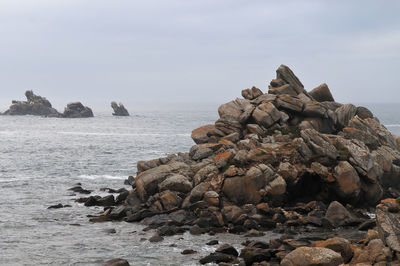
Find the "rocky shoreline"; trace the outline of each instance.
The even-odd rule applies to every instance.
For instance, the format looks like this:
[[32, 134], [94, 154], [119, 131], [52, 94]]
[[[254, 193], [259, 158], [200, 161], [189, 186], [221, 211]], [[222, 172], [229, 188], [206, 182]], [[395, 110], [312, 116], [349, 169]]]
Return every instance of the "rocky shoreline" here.
[[[264, 231], [274, 230], [282, 236], [269, 242], [255, 241], [246, 241], [240, 253], [228, 243], [218, 247], [215, 252], [199, 260], [201, 264], [211, 263], [249, 265], [398, 265], [400, 248], [399, 200], [400, 192], [400, 139], [392, 135], [366, 107], [336, 103], [327, 85], [323, 84], [307, 93], [301, 82], [287, 66], [282, 65], [277, 69], [277, 78], [271, 81], [267, 94], [255, 87], [241, 91], [243, 97], [222, 105], [218, 108], [219, 118], [213, 125], [207, 125], [193, 130], [192, 137], [195, 143], [188, 153], [173, 154], [164, 158], [137, 162], [137, 177], [129, 177], [126, 183], [132, 186], [131, 190], [110, 191], [119, 194], [104, 197], [92, 196], [76, 199], [86, 206], [104, 206], [104, 213], [89, 220], [93, 222], [114, 221], [139, 222], [156, 231], [151, 242], [162, 241], [163, 237], [188, 232], [194, 235], [201, 234], [229, 233], [240, 234], [246, 237], [262, 236]], [[75, 187], [73, 191], [85, 193], [81, 187]], [[188, 250], [183, 254], [195, 252]]]

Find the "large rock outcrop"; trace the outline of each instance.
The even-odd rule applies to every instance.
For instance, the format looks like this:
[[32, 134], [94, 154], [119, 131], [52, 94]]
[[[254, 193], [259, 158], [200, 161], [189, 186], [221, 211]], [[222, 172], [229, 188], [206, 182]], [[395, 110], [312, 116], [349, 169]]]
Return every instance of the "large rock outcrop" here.
[[[107, 210], [101, 219], [111, 220], [120, 219], [130, 222], [140, 221], [154, 227], [162, 223], [160, 219], [171, 224], [188, 225], [193, 234], [222, 230], [237, 233], [253, 230], [260, 230], [282, 225], [288, 228], [307, 226], [334, 228], [358, 225], [369, 219], [351, 208], [375, 206], [378, 201], [389, 195], [400, 195], [400, 153], [397, 139], [364, 107], [334, 102], [328, 86], [324, 84], [309, 94], [301, 82], [287, 66], [281, 66], [277, 71], [277, 77], [270, 82], [269, 93], [264, 94], [258, 89], [253, 87], [242, 91], [243, 97], [224, 104], [218, 108], [219, 118], [214, 125], [207, 125], [192, 131], [192, 138], [196, 144], [186, 153], [175, 154], [162, 158], [138, 162], [137, 173], [132, 190], [113, 210]], [[299, 258], [315, 266], [312, 255], [325, 254], [321, 265], [336, 265], [342, 260], [341, 256], [321, 248], [299, 249], [285, 260], [288, 265]], [[259, 254], [256, 248], [250, 247], [248, 254]], [[395, 226], [388, 217], [386, 229]], [[349, 261], [350, 257], [346, 252], [345, 261]], [[359, 255], [356, 260], [362, 261]]]
[[24, 93], [28, 101], [18, 101], [12, 100], [12, 104], [8, 110], [3, 113], [5, 115], [31, 115], [51, 117], [59, 117], [60, 115], [58, 111], [52, 107], [51, 103], [44, 97], [34, 94], [32, 90], [28, 90]]
[[83, 118], [92, 117], [94, 116], [92, 111], [91, 108], [88, 107], [79, 102], [68, 103], [62, 115], [62, 117], [67, 118]]
[[119, 103], [119, 106], [114, 100], [112, 103], [111, 101], [111, 106], [114, 111], [113, 115], [116, 116], [129, 116], [129, 113], [122, 103]]

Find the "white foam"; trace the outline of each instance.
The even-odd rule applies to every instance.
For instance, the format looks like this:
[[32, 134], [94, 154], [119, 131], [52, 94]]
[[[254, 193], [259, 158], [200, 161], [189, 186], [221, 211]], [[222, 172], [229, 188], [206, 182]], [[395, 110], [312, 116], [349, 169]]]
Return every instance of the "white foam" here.
[[118, 180], [125, 179], [128, 177], [126, 176], [120, 176], [104, 175], [79, 175], [78, 178], [94, 180], [97, 179], [111, 179]]

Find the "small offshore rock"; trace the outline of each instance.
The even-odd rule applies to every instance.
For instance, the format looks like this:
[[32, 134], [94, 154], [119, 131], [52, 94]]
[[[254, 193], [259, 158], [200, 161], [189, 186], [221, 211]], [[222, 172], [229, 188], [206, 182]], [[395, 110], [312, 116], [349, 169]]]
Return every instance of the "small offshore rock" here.
[[196, 254], [197, 252], [197, 251], [190, 249], [186, 249], [182, 251], [181, 254], [183, 255]]
[[156, 234], [150, 238], [149, 241], [150, 242], [154, 243], [156, 242], [160, 242], [164, 240], [165, 239], [161, 236], [157, 234]]
[[111, 106], [114, 112], [112, 115], [115, 116], [129, 116], [129, 112], [126, 109], [122, 103], [119, 103], [119, 106], [114, 100], [112, 103], [111, 101]]
[[217, 240], [212, 240], [208, 242], [207, 241], [206, 245], [215, 245], [219, 244], [219, 241]]
[[104, 266], [130, 266], [129, 262], [128, 261], [124, 259], [116, 258], [117, 259], [112, 259], [107, 261], [102, 265]]
[[67, 118], [85, 118], [92, 117], [94, 116], [92, 111], [91, 108], [88, 107], [79, 102], [68, 103], [62, 115], [62, 117]]

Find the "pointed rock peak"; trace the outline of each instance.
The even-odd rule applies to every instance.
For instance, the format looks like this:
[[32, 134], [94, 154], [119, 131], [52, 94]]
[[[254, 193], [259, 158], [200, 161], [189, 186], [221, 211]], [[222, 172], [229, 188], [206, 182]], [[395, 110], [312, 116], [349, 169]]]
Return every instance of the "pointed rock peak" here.
[[282, 64], [276, 71], [277, 75], [277, 79], [283, 80], [286, 83], [292, 85], [292, 86], [296, 91], [298, 94], [303, 92], [304, 90], [304, 86], [293, 72], [288, 66]]
[[310, 92], [309, 93], [316, 101], [321, 102], [327, 101], [332, 102], [334, 102], [334, 99], [327, 84], [325, 83], [322, 84], [315, 88]]

